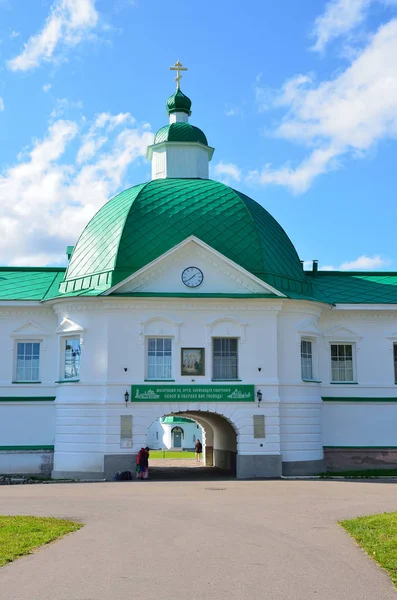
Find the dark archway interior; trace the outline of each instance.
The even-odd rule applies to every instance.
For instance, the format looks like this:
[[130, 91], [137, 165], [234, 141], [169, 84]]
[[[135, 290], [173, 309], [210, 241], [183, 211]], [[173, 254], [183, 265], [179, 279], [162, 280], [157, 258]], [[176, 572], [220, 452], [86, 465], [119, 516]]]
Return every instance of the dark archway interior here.
[[221, 415], [214, 413], [202, 411], [185, 411], [170, 413], [163, 416], [177, 416], [191, 419], [200, 425], [203, 429], [205, 433], [203, 447], [203, 462], [201, 468], [188, 468], [181, 466], [175, 467], [168, 465], [164, 467], [160, 466], [154, 460], [150, 467], [151, 479], [197, 479], [235, 477], [236, 473], [237, 437], [234, 427]]

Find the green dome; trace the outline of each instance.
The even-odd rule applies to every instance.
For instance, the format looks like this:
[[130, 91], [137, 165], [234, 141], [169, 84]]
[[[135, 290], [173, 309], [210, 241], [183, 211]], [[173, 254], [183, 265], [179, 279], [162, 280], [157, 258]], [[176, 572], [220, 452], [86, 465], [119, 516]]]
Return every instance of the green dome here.
[[190, 236], [195, 236], [248, 271], [287, 295], [301, 294], [309, 295], [311, 291], [295, 248], [283, 229], [265, 209], [249, 197], [219, 182], [205, 179], [157, 179], [123, 191], [105, 204], [90, 221], [81, 235], [73, 252], [64, 281], [61, 285], [61, 292], [73, 292], [95, 288], [105, 290], [123, 280], [163, 254]]
[[168, 141], [169, 142], [200, 142], [201, 144], [208, 145], [207, 139], [204, 133], [198, 128], [188, 123], [178, 122], [163, 126], [157, 133], [154, 140], [154, 144]]
[[167, 114], [169, 115], [176, 112], [183, 112], [190, 116], [191, 112], [191, 107], [192, 101], [178, 88], [175, 93], [169, 97], [166, 104]]

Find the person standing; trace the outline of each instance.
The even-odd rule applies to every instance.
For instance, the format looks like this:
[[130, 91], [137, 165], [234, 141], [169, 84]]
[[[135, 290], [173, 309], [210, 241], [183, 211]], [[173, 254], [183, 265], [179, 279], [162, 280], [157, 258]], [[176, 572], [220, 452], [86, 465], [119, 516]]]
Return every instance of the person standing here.
[[145, 472], [144, 479], [149, 479], [149, 464], [148, 464], [150, 448], [149, 447], [145, 447], [146, 457], [146, 468]]
[[195, 444], [196, 462], [201, 462], [202, 444], [200, 440], [198, 439], [197, 439]]
[[139, 452], [137, 456], [136, 463], [137, 463], [136, 474], [137, 479], [143, 480], [148, 478], [148, 458], [149, 454], [146, 448], [142, 447]]

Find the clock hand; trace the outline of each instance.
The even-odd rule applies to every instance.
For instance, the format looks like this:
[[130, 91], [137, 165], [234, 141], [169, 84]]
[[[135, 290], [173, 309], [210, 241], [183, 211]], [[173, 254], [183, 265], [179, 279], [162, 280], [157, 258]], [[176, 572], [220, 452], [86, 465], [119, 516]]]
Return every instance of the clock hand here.
[[185, 283], [187, 283], [197, 275], [197, 273], [194, 273], [196, 274], [192, 274], [194, 275], [188, 279]]

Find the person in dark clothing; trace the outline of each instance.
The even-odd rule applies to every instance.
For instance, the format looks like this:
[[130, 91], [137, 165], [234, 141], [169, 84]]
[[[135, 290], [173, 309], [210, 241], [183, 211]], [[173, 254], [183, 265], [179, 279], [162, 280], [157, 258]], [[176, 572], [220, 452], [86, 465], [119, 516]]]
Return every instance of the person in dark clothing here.
[[148, 461], [149, 453], [146, 449], [142, 447], [139, 452], [137, 456], [137, 470], [136, 468], [137, 474], [137, 479], [141, 479], [141, 480], [149, 478], [148, 477]]
[[195, 444], [196, 462], [200, 462], [201, 461], [202, 445], [201, 441], [198, 439], [197, 439]]

